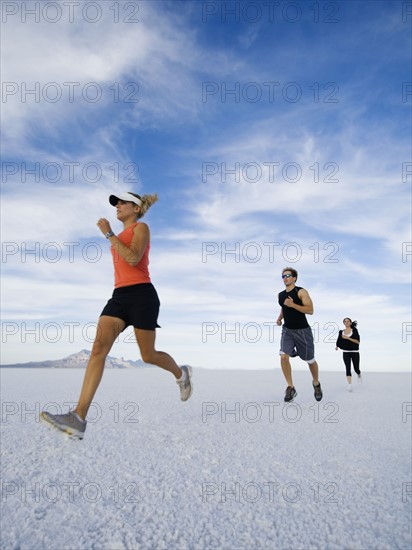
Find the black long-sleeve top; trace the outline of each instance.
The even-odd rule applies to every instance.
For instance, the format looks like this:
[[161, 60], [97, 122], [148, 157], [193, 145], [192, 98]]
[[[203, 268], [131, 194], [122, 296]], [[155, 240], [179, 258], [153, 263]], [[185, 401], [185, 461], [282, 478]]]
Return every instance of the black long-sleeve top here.
[[[359, 351], [359, 344], [354, 343], [349, 340], [343, 338], [342, 336], [343, 330], [340, 330], [338, 336], [336, 343], [336, 346], [341, 349], [347, 351]], [[360, 336], [358, 331], [356, 328], [352, 328], [352, 334], [350, 338], [358, 340], [360, 343]]]

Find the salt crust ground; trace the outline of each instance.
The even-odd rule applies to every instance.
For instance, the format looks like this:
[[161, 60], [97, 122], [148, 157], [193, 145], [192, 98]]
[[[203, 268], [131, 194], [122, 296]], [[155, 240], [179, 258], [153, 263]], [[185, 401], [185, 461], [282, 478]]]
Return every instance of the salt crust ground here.
[[27, 370], [2, 369], [2, 501], [1, 548], [5, 550], [160, 549], [349, 549], [354, 550], [407, 549], [411, 547], [411, 505], [412, 501], [411, 438], [412, 412], [410, 374], [364, 374], [364, 383], [348, 394], [344, 373], [323, 373], [324, 400], [317, 405], [313, 398], [309, 373], [297, 370], [294, 380], [299, 394], [294, 404], [283, 404], [284, 382], [280, 371], [194, 371], [195, 394], [188, 403], [179, 402], [177, 385], [169, 374], [156, 369], [106, 371], [92, 409], [84, 441], [73, 441], [37, 421], [37, 413], [47, 404], [48, 410], [68, 410], [62, 403], [75, 401], [84, 375], [80, 370]]

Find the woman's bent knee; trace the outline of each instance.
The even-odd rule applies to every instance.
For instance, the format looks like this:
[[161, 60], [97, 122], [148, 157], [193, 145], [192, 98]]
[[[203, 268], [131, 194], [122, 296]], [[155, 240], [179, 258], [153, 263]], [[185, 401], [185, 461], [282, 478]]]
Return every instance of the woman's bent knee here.
[[96, 357], [105, 357], [107, 356], [109, 352], [111, 347], [108, 343], [98, 340], [96, 340], [93, 345], [91, 353], [91, 356]]
[[145, 352], [141, 353], [141, 355], [143, 362], [151, 364], [156, 364], [155, 361], [156, 352], [154, 351], [150, 351], [152, 352]]

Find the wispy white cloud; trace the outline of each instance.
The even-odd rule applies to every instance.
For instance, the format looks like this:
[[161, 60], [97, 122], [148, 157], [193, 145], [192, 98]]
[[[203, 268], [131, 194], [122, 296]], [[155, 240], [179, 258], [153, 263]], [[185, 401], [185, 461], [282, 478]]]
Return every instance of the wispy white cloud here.
[[[316, 25], [310, 32], [298, 26], [269, 35], [264, 24], [240, 28], [227, 24], [225, 38], [218, 43], [207, 37], [207, 26], [195, 24], [196, 3], [173, 4], [141, 2], [137, 25], [116, 25], [105, 17], [97, 24], [19, 24], [16, 18], [3, 28], [3, 79], [8, 82], [47, 83], [79, 82], [79, 88], [96, 81], [105, 94], [97, 104], [83, 101], [35, 102], [16, 93], [3, 104], [4, 159], [19, 164], [78, 163], [76, 175], [69, 180], [67, 167], [60, 181], [53, 182], [41, 173], [38, 181], [29, 174], [23, 183], [20, 172], [3, 179], [2, 236], [12, 253], [2, 265], [3, 309], [6, 322], [94, 321], [111, 292], [112, 268], [108, 244], [96, 229], [96, 220], [103, 215], [113, 221], [113, 229], [120, 230], [107, 197], [114, 190], [123, 190], [125, 181], [114, 181], [112, 164], [143, 163], [147, 154], [156, 173], [144, 172], [133, 185], [137, 191], [155, 186], [161, 199], [146, 217], [152, 228], [151, 270], [162, 301], [160, 345], [189, 361], [207, 366], [272, 366], [277, 363], [277, 341], [262, 337], [255, 345], [242, 337], [221, 342], [221, 323], [258, 323], [265, 330], [263, 323], [273, 321], [279, 309], [275, 299], [282, 286], [279, 274], [298, 244], [301, 255], [291, 262], [300, 272], [299, 280], [314, 296], [316, 315], [310, 319], [326, 337], [326, 323], [339, 323], [343, 315], [357, 316], [365, 338], [362, 344], [370, 365], [385, 369], [382, 318], [390, 345], [397, 350], [397, 364], [406, 364], [407, 357], [402, 340], [402, 324], [410, 314], [393, 283], [394, 271], [403, 292], [410, 275], [410, 260], [402, 261], [402, 244], [411, 242], [409, 186], [402, 182], [402, 166], [411, 156], [403, 137], [407, 126], [401, 99], [399, 63], [405, 54], [402, 20], [386, 9], [369, 21], [355, 17], [360, 5], [345, 13], [341, 26]], [[302, 100], [294, 104], [278, 94], [272, 103], [265, 96], [259, 103], [223, 101], [220, 91], [204, 103], [201, 82], [227, 83], [270, 82], [297, 82], [303, 90]], [[76, 346], [89, 347], [80, 333], [75, 342], [35, 346], [38, 359], [67, 354]], [[316, 102], [310, 86], [336, 81], [338, 103]], [[138, 103], [113, 102], [116, 81], [122, 94], [128, 81], [138, 83]], [[7, 344], [8, 363], [23, 353], [33, 360], [33, 347], [18, 348], [18, 333]], [[93, 264], [77, 254], [91, 242], [100, 245], [103, 257]], [[65, 253], [55, 264], [41, 256], [49, 243], [57, 243]], [[22, 261], [22, 247], [40, 243], [40, 261]], [[84, 177], [80, 168], [94, 162], [103, 170], [99, 181]], [[329, 364], [331, 344], [320, 341], [319, 352], [324, 365]], [[220, 332], [204, 341], [204, 323], [215, 323]], [[136, 348], [119, 342], [117, 349], [126, 357], [135, 357]], [[77, 243], [75, 262], [69, 262], [67, 242]], [[333, 40], [340, 48], [325, 48], [325, 40]], [[256, 250], [263, 255], [257, 262], [249, 260]], [[292, 181], [296, 168], [302, 172], [298, 181]], [[215, 253], [204, 256], [207, 243]], [[332, 252], [337, 262], [324, 261]], [[384, 46], [379, 27], [388, 39]]]

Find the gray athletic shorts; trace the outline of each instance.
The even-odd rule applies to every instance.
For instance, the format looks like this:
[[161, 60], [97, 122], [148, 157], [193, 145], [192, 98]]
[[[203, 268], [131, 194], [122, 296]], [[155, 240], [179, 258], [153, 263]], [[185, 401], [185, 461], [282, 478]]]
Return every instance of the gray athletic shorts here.
[[313, 337], [312, 329], [309, 327], [301, 329], [289, 329], [283, 325], [282, 331], [279, 355], [285, 354], [291, 356], [296, 356], [296, 352], [299, 357], [304, 361], [310, 364], [315, 362], [314, 342]]

